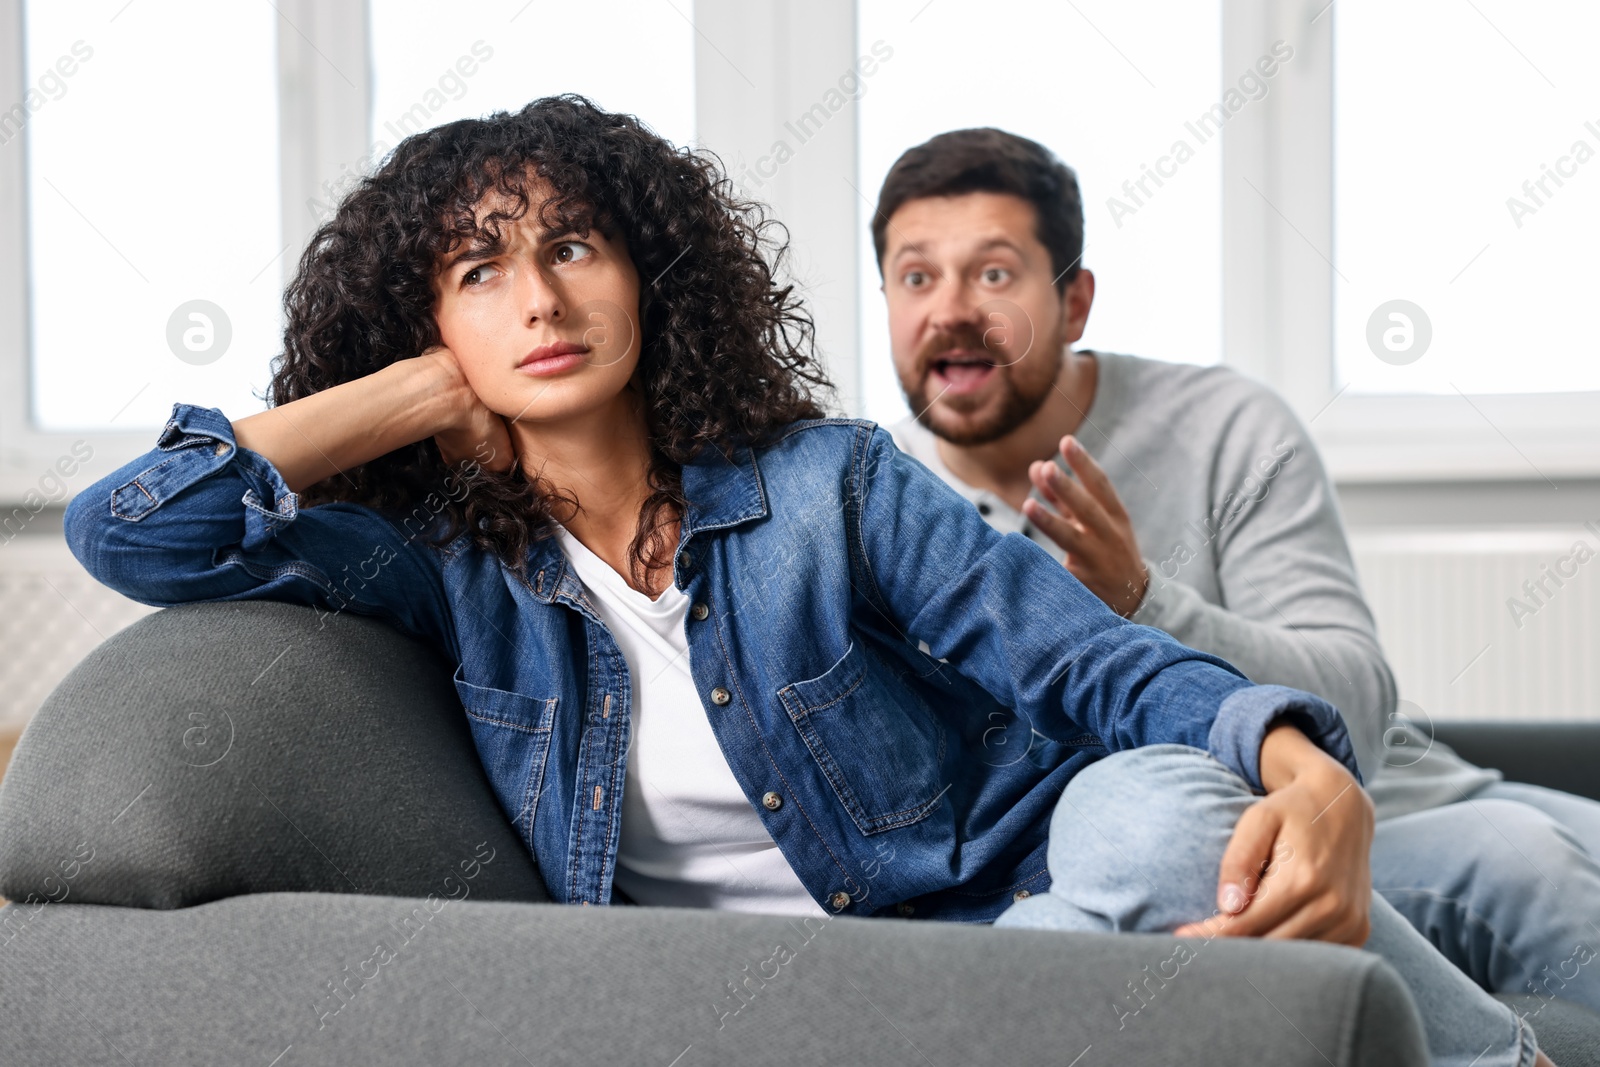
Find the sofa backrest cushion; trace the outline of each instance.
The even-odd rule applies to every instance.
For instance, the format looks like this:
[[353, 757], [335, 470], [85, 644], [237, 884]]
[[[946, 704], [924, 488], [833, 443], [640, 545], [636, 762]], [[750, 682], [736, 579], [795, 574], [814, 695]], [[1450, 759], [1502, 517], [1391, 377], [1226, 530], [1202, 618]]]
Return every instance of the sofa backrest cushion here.
[[550, 899], [532, 856], [491, 793], [445, 662], [429, 647], [373, 619], [272, 602], [190, 604], [149, 615], [99, 646], [54, 690], [25, 730], [0, 789], [0, 897], [160, 908], [182, 907], [239, 894], [281, 891], [546, 901]]

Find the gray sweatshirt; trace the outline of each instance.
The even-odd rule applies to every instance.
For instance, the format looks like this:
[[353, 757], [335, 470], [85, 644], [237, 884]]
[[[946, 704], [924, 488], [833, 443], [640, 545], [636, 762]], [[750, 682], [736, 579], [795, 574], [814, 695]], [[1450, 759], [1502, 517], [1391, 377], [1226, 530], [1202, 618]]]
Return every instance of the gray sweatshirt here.
[[[1501, 778], [1500, 772], [1474, 767], [1396, 714], [1396, 686], [1358, 584], [1331, 483], [1305, 426], [1275, 393], [1228, 368], [1193, 366], [1097, 352], [1097, 391], [1076, 436], [1110, 479], [1128, 511], [1149, 576], [1149, 589], [1133, 621], [1161, 628], [1189, 646], [1227, 659], [1256, 683], [1288, 685], [1318, 694], [1338, 707], [1346, 718], [1359, 765], [1381, 820], [1460, 799]], [[998, 496], [960, 481], [941, 462], [932, 433], [909, 417], [888, 428], [899, 446], [972, 501], [996, 530], [1024, 533], [1059, 562], [1065, 551]]]

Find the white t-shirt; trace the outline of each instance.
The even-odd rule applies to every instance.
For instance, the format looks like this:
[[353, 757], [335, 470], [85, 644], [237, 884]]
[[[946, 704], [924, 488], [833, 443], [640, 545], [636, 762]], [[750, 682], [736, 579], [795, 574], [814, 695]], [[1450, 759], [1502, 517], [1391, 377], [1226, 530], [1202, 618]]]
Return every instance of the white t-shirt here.
[[626, 763], [620, 840], [615, 884], [639, 904], [726, 909], [737, 911], [826, 916], [792, 870], [733, 775], [713, 733], [691, 675], [684, 623], [689, 598], [672, 583], [654, 600], [628, 585], [620, 575], [562, 526], [559, 543], [628, 664], [632, 689], [632, 740]]

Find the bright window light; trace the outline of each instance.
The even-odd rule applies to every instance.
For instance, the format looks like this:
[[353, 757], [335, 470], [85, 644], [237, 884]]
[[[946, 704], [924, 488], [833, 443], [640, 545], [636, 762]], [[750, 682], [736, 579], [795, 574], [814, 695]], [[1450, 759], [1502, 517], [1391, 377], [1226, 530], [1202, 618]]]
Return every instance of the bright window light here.
[[374, 96], [372, 131], [374, 155], [379, 158], [407, 134], [460, 118], [478, 117], [497, 110], [515, 111], [537, 97], [569, 92], [582, 93], [604, 109], [631, 113], [674, 144], [688, 145], [694, 136], [694, 52], [693, 7], [690, 0], [665, 0], [643, 5], [630, 0], [593, 0], [565, 5], [515, 0], [459, 6], [416, 0], [370, 0]]
[[164, 424], [175, 400], [221, 407], [231, 418], [261, 410], [272, 357], [280, 350], [281, 255], [276, 42], [278, 16], [269, 4], [222, 4], [175, 0], [152, 4], [112, 1], [25, 5], [26, 120], [20, 133], [0, 122], [0, 152], [26, 149], [31, 398], [36, 425], [44, 431], [132, 430]]
[[1600, 390], [1600, 357], [1591, 315], [1600, 274], [1593, 241], [1600, 230], [1600, 70], [1592, 60], [1593, 43], [1600, 38], [1600, 7], [1587, 0], [1521, 4], [1508, 0], [1415, 0], [1402, 4], [1368, 0], [1343, 0], [1333, 9], [1335, 69], [1335, 339], [1337, 384], [1362, 393], [1522, 393]]

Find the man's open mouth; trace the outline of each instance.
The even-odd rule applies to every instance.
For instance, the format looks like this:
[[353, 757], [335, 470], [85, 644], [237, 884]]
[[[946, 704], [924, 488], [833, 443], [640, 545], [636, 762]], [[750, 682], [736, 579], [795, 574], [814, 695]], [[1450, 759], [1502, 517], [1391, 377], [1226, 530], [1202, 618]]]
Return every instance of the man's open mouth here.
[[980, 387], [994, 371], [996, 365], [991, 356], [962, 353], [940, 358], [933, 362], [930, 369], [933, 376], [940, 379], [945, 391], [953, 393], [966, 392]]

